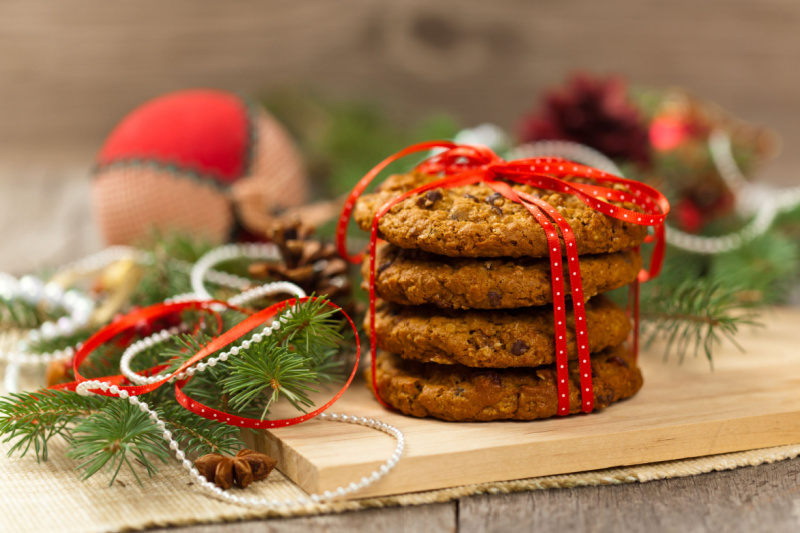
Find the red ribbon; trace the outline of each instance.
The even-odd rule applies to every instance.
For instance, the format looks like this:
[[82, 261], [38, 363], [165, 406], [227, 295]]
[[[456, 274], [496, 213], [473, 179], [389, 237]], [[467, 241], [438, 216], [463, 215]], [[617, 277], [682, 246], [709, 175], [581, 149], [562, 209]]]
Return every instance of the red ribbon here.
[[[350, 255], [346, 248], [347, 229], [356, 201], [380, 172], [390, 164], [410, 154], [444, 148], [444, 152], [429, 157], [416, 167], [417, 172], [441, 177], [424, 185], [401, 194], [383, 204], [374, 215], [371, 227], [369, 248], [369, 276], [371, 367], [375, 396], [382, 405], [389, 407], [379, 394], [376, 380], [375, 285], [376, 246], [380, 219], [397, 204], [413, 196], [438, 188], [449, 188], [481, 183], [513, 202], [523, 205], [545, 232], [549, 247], [554, 313], [557, 375], [558, 415], [569, 415], [569, 382], [567, 358], [566, 305], [562, 270], [566, 265], [572, 289], [581, 386], [582, 410], [590, 413], [593, 408], [593, 389], [582, 285], [575, 236], [566, 220], [551, 206], [536, 196], [514, 190], [507, 182], [526, 184], [537, 188], [575, 196], [588, 207], [610, 217], [634, 224], [655, 227], [654, 236], [645, 242], [655, 242], [649, 268], [640, 272], [634, 286], [634, 336], [632, 349], [636, 355], [638, 348], [638, 283], [657, 277], [663, 262], [665, 244], [663, 223], [669, 211], [669, 204], [662, 194], [648, 185], [609, 174], [597, 169], [556, 157], [539, 157], [506, 162], [487, 147], [460, 145], [447, 141], [430, 141], [410, 146], [385, 159], [362, 178], [347, 197], [337, 228], [337, 247], [341, 256], [352, 263], [360, 263], [365, 253]], [[642, 213], [614, 205], [609, 201], [633, 203], [642, 209]], [[597, 185], [564, 181], [564, 177], [579, 177], [592, 180]], [[629, 190], [622, 192], [606, 185], [622, 184]], [[566, 253], [562, 254], [561, 239], [564, 243]]]
[[[73, 366], [76, 381], [52, 387], [74, 391], [79, 383], [87, 380], [79, 371], [82, 362], [97, 348], [144, 321], [149, 323], [163, 317], [189, 310], [197, 310], [211, 313], [219, 317], [213, 307], [222, 306], [250, 315], [240, 323], [215, 338], [172, 373], [151, 384], [132, 386], [121, 385], [126, 379], [124, 375], [108, 376], [96, 379], [118, 386], [120, 391], [125, 390], [132, 396], [151, 392], [164, 385], [172, 378], [214, 353], [229, 345], [290, 306], [319, 298], [313, 297], [304, 297], [283, 301], [253, 314], [245, 310], [220, 301], [192, 301], [154, 305], [131, 313], [100, 330], [87, 340], [74, 357]], [[340, 398], [351, 383], [356, 373], [360, 356], [360, 344], [355, 325], [350, 317], [337, 305], [326, 300], [325, 305], [339, 311], [344, 315], [355, 334], [356, 348], [356, 361], [348, 379], [342, 387], [327, 403], [313, 411], [298, 417], [276, 420], [264, 420], [242, 417], [216, 410], [191, 398], [182, 391], [183, 387], [190, 381], [191, 377], [176, 382], [175, 389], [176, 398], [183, 407], [204, 418], [240, 427], [259, 428], [274, 428], [291, 426], [313, 418], [327, 409]], [[153, 375], [167, 366], [160, 365], [146, 371]], [[110, 396], [116, 395], [96, 388], [95, 393]]]

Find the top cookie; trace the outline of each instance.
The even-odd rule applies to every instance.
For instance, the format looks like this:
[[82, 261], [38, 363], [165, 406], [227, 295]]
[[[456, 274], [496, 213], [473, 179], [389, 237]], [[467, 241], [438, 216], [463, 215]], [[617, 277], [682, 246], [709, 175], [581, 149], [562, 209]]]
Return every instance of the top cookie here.
[[[475, 184], [448, 189], [435, 189], [421, 195], [415, 195], [399, 203], [381, 218], [378, 229], [382, 238], [402, 248], [421, 249], [432, 253], [454, 257], [543, 257], [548, 255], [548, 245], [544, 231], [523, 206], [509, 201], [483, 184]], [[591, 209], [574, 196], [556, 193], [518, 184], [511, 184], [512, 188], [538, 196], [557, 209], [570, 225], [575, 235], [579, 254], [593, 254], [619, 251], [640, 245], [646, 236], [646, 227], [620, 221]], [[370, 230], [375, 213], [383, 204], [402, 193], [433, 181], [435, 177], [414, 173], [390, 176], [374, 193], [365, 195], [358, 200], [354, 212], [354, 217], [359, 226], [366, 231]], [[632, 210], [639, 210], [634, 204], [618, 204]]]

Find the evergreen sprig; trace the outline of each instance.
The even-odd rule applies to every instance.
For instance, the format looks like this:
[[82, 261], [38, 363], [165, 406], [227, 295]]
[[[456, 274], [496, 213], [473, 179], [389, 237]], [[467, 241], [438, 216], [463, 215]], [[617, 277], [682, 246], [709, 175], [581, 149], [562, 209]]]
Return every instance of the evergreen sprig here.
[[640, 317], [643, 322], [645, 337], [648, 344], [659, 338], [666, 339], [665, 359], [675, 350], [679, 353], [681, 362], [689, 351], [696, 357], [701, 349], [712, 364], [713, 349], [725, 338], [738, 347], [735, 336], [740, 326], [747, 325], [761, 325], [756, 321], [757, 307], [756, 303], [741, 298], [742, 291], [741, 287], [718, 284], [706, 279], [692, 280], [688, 278], [675, 287], [662, 284], [655, 284], [642, 300]]
[[39, 306], [19, 298], [5, 298], [0, 295], [0, 324], [4, 328], [11, 328], [26, 329], [40, 326], [48, 317]]
[[14, 439], [18, 439], [9, 450], [8, 455], [18, 452], [23, 456], [32, 449], [38, 460], [48, 460], [48, 443], [54, 436], [61, 435], [70, 439], [70, 425], [73, 421], [84, 419], [102, 410], [108, 403], [108, 398], [100, 396], [84, 397], [72, 392], [48, 389], [35, 392], [14, 393], [0, 399], [0, 434], [5, 436], [3, 442], [8, 442]]
[[221, 380], [223, 393], [229, 397], [229, 405], [234, 409], [239, 410], [251, 407], [257, 402], [261, 404], [261, 419], [266, 418], [270, 408], [282, 396], [298, 409], [306, 413], [306, 408], [315, 405], [308, 393], [319, 392], [314, 386], [333, 381], [339, 376], [343, 363], [334, 358], [343, 339], [341, 332], [341, 322], [332, 317], [337, 311], [328, 307], [324, 298], [304, 302], [293, 307], [289, 313], [284, 312], [278, 320], [283, 324], [278, 332], [264, 338], [241, 352], [240, 356], [230, 361], [230, 376]]
[[113, 472], [109, 485], [113, 483], [122, 467], [126, 465], [141, 486], [141, 481], [131, 460], [133, 459], [145, 468], [149, 477], [157, 471], [155, 460], [166, 463], [169, 453], [162, 439], [161, 432], [148, 416], [137, 407], [124, 400], [111, 400], [103, 409], [82, 421], [73, 431], [68, 456], [81, 462], [78, 468], [85, 469], [83, 478], [87, 479], [106, 466]]
[[709, 276], [718, 284], [736, 286], [748, 291], [750, 299], [758, 299], [768, 303], [784, 301], [790, 282], [795, 281], [800, 261], [800, 248], [797, 242], [784, 236], [776, 230], [760, 236], [752, 241], [733, 251], [717, 255], [712, 258]]
[[174, 401], [158, 412], [167, 427], [181, 443], [187, 455], [191, 454], [202, 455], [210, 453], [215, 453], [232, 455], [243, 446], [239, 428], [203, 418], [183, 408]]
[[232, 370], [231, 375], [222, 382], [223, 391], [230, 396], [230, 406], [236, 410], [248, 407], [255, 399], [263, 399], [265, 391], [268, 395], [261, 414], [261, 419], [266, 418], [270, 407], [283, 395], [294, 407], [306, 413], [306, 407], [313, 407], [313, 401], [308, 397], [308, 392], [318, 392], [311, 386], [320, 382], [315, 371], [309, 368], [308, 360], [299, 357], [287, 348], [280, 346], [276, 341], [265, 341], [243, 353], [239, 361]]

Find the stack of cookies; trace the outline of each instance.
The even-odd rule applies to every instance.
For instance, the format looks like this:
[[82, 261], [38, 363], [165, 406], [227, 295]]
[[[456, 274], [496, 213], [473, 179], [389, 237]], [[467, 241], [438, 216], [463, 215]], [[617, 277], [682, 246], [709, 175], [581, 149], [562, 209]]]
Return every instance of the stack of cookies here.
[[[547, 241], [543, 230], [523, 206], [511, 202], [481, 183], [448, 189], [436, 189], [408, 198], [391, 209], [379, 222], [380, 237], [385, 240], [377, 249], [375, 287], [378, 300], [375, 319], [378, 354], [375, 384], [381, 399], [405, 414], [454, 421], [529, 420], [554, 416], [557, 410], [554, 326], [550, 266]], [[633, 283], [642, 265], [639, 254], [631, 250], [643, 242], [646, 228], [625, 223], [592, 210], [575, 198], [514, 183], [513, 188], [536, 195], [556, 208], [570, 225], [576, 236], [584, 295], [596, 409], [634, 395], [642, 385], [642, 377], [625, 343], [631, 327], [625, 312], [601, 293]], [[435, 178], [416, 173], [389, 177], [376, 192], [359, 198], [354, 215], [361, 229], [369, 230], [376, 210], [392, 198], [431, 181]], [[570, 367], [570, 412], [582, 410], [573, 315], [567, 318]], [[363, 271], [365, 280], [369, 279], [367, 259]]]

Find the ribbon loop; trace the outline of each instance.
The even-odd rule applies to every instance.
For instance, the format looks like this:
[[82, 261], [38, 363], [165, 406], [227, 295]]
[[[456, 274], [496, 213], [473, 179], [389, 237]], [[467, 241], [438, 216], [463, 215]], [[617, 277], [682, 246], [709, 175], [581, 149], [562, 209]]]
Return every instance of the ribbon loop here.
[[[80, 373], [80, 366], [92, 352], [105, 343], [135, 327], [143, 321], [151, 322], [183, 311], [199, 310], [211, 314], [220, 320], [217, 309], [221, 308], [235, 310], [249, 316], [227, 331], [215, 336], [208, 344], [173, 371], [157, 381], [143, 385], [122, 385], [125, 381], [125, 375], [108, 376], [95, 379], [114, 385], [131, 396], [152, 392], [178, 378], [188, 369], [247, 334], [260, 325], [296, 305], [309, 301], [315, 301], [320, 299], [314, 296], [291, 299], [274, 304], [260, 311], [253, 313], [224, 301], [210, 300], [194, 300], [175, 303], [158, 304], [132, 312], [94, 334], [75, 355], [73, 365], [76, 381], [52, 387], [75, 391], [81, 383], [89, 380]], [[339, 399], [352, 382], [357, 371], [360, 357], [360, 341], [354, 322], [340, 307], [326, 300], [325, 305], [342, 313], [353, 331], [356, 345], [355, 363], [347, 380], [334, 396], [321, 407], [297, 417], [277, 420], [264, 420], [242, 417], [214, 409], [190, 398], [182, 389], [191, 380], [191, 376], [176, 381], [175, 388], [176, 399], [183, 407], [204, 418], [240, 427], [257, 428], [274, 428], [295, 425], [310, 419], [325, 411]], [[154, 376], [168, 365], [162, 364], [145, 371]], [[99, 390], [91, 390], [97, 395], [116, 396], [110, 392]]]

